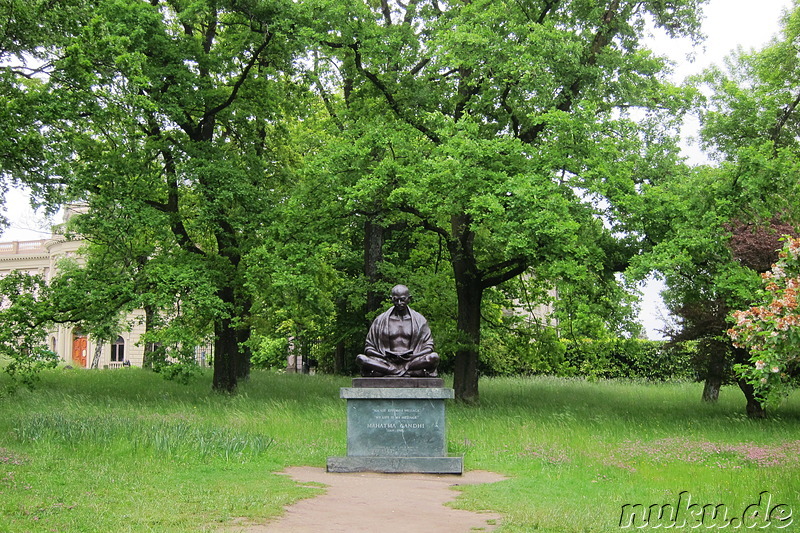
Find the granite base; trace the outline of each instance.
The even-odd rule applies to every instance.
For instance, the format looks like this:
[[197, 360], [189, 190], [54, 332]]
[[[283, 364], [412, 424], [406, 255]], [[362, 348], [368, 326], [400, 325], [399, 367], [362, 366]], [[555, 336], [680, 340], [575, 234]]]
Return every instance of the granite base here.
[[399, 377], [362, 377], [360, 378], [353, 378], [352, 383], [352, 388], [444, 388], [444, 380], [440, 378]]
[[355, 378], [352, 387], [340, 389], [340, 397], [347, 400], [347, 457], [328, 457], [328, 471], [335, 472], [436, 473], [463, 474], [463, 457], [448, 457], [446, 447], [445, 400], [454, 398], [454, 390], [442, 387], [443, 383], [440, 378]]

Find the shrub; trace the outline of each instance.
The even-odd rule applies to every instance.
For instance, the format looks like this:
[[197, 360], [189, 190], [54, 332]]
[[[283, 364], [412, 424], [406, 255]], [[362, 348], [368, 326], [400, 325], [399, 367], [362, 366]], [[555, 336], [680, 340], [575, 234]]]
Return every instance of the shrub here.
[[736, 365], [734, 370], [754, 387], [756, 395], [763, 404], [777, 404], [797, 385], [797, 376], [800, 372], [800, 310], [798, 304], [798, 293], [800, 289], [800, 239], [787, 236], [785, 245], [772, 269], [762, 275], [764, 285], [759, 302], [748, 309], [732, 313], [735, 325], [727, 331], [737, 347], [747, 349], [751, 356], [749, 364]]
[[518, 331], [504, 335], [491, 335], [484, 339], [481, 348], [481, 373], [488, 376], [515, 375], [539, 375], [578, 376], [593, 379], [644, 379], [654, 381], [675, 381], [698, 380], [702, 362], [698, 356], [696, 342], [675, 343], [620, 338], [571, 340], [559, 339], [554, 329], [547, 327], [523, 334]]
[[287, 358], [289, 346], [289, 341], [286, 336], [276, 337], [262, 336], [258, 341], [253, 348], [251, 356], [251, 364], [257, 368], [277, 368], [284, 369], [287, 365]]
[[565, 367], [562, 371], [563, 375], [583, 376], [591, 379], [608, 378], [644, 379], [654, 381], [697, 380], [697, 372], [694, 362], [696, 349], [690, 344], [670, 344], [663, 341], [649, 341], [637, 339], [612, 338], [599, 340], [587, 339], [576, 341], [566, 341]]
[[20, 272], [12, 272], [0, 280], [0, 356], [2, 369], [12, 379], [7, 392], [12, 391], [21, 384], [32, 389], [41, 371], [48, 368], [55, 368], [59, 357], [46, 347], [45, 340], [48, 326], [52, 321], [52, 310], [46, 299], [48, 287], [42, 277]]
[[531, 327], [506, 331], [503, 335], [496, 333], [484, 336], [481, 345], [480, 369], [482, 374], [490, 376], [560, 374], [563, 366], [566, 347], [563, 341], [559, 339], [554, 329], [549, 327]]

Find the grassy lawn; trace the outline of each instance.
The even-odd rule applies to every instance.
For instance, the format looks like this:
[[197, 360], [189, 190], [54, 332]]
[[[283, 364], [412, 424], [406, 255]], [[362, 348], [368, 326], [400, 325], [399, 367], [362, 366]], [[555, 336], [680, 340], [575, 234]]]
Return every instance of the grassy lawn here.
[[[290, 465], [324, 466], [328, 456], [345, 454], [345, 401], [338, 398], [338, 389], [351, 383], [343, 377], [283, 375], [258, 372], [232, 397], [210, 393], [210, 374], [186, 386], [163, 381], [159, 376], [134, 368], [108, 371], [56, 370], [45, 374], [36, 392], [20, 391], [0, 403], [0, 532], [216, 531], [238, 519], [261, 522], [280, 513], [285, 504], [312, 495], [319, 489], [298, 486], [276, 473]], [[717, 405], [702, 405], [699, 384], [647, 384], [535, 378], [483, 379], [481, 407], [448, 405], [448, 441], [451, 454], [464, 454], [466, 469], [500, 472], [510, 478], [498, 484], [466, 487], [455, 504], [464, 509], [490, 509], [505, 514], [502, 532], [533, 531], [574, 532], [620, 531], [623, 505], [676, 505], [680, 496], [701, 506], [723, 504], [731, 516], [765, 525], [765, 518], [753, 515], [763, 491], [761, 508], [798, 514], [785, 532], [800, 526], [800, 395], [796, 394], [767, 421], [751, 421], [744, 417], [744, 399], [736, 387], [725, 388]], [[787, 523], [774, 520], [767, 532]], [[694, 523], [688, 511], [686, 530]], [[702, 525], [715, 525], [710, 517]]]

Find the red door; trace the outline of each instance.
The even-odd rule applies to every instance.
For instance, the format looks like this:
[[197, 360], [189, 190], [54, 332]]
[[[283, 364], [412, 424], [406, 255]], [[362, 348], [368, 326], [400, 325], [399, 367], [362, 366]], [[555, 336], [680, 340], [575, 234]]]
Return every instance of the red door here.
[[87, 344], [87, 336], [74, 336], [73, 341], [72, 360], [75, 365], [85, 368], [86, 366]]

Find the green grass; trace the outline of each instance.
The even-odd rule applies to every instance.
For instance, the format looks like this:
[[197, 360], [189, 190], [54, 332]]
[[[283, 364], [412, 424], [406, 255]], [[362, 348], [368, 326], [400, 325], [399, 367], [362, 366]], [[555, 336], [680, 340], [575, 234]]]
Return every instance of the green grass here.
[[[324, 466], [328, 456], [345, 454], [345, 402], [338, 397], [338, 387], [349, 386], [349, 378], [255, 373], [235, 397], [211, 393], [208, 374], [187, 386], [163, 381], [159, 376], [137, 369], [102, 371], [60, 370], [45, 373], [36, 391], [20, 390], [0, 403], [0, 532], [215, 531], [241, 520], [258, 523], [278, 514], [287, 503], [319, 493], [316, 488], [298, 485], [275, 473], [290, 465]], [[480, 407], [448, 404], [448, 437], [450, 453], [464, 454], [467, 470], [489, 470], [507, 475], [508, 481], [463, 488], [455, 506], [472, 510], [490, 509], [504, 514], [502, 532], [618, 531], [623, 504], [663, 505], [676, 502], [680, 492], [687, 490], [695, 504], [724, 504], [738, 516], [765, 491], [800, 514], [800, 395], [795, 395], [767, 421], [752, 421], [743, 416], [743, 397], [737, 388], [725, 388], [717, 405], [700, 403], [701, 384], [651, 384], [535, 378], [483, 379]]]
[[465, 453], [468, 466], [501, 472], [511, 477], [503, 488], [490, 486], [477, 487], [466, 494], [460, 505], [471, 508], [487, 507], [507, 515], [505, 531], [618, 531], [621, 509], [626, 504], [660, 505], [677, 502], [679, 492], [688, 491], [693, 501], [701, 505], [721, 503], [740, 515], [764, 491], [770, 491], [776, 503], [785, 503], [800, 513], [800, 403], [797, 395], [769, 421], [752, 421], [743, 416], [743, 397], [737, 388], [725, 388], [717, 405], [700, 403], [701, 384], [666, 385], [573, 381], [543, 378], [531, 380], [511, 379], [483, 381], [482, 407], [473, 410], [458, 406], [449, 409], [451, 448]]

